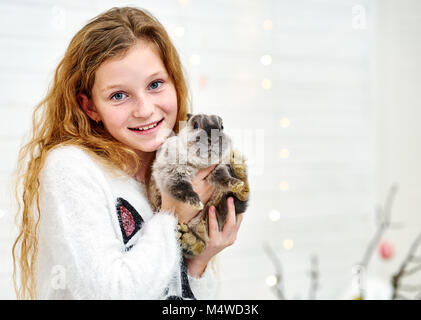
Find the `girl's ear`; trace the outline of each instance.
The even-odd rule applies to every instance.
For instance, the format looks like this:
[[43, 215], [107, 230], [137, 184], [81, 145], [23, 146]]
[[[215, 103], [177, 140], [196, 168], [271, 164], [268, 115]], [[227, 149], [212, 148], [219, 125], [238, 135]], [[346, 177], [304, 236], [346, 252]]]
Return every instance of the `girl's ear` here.
[[90, 99], [83, 93], [78, 93], [77, 96], [77, 100], [80, 106], [90, 118], [96, 122], [100, 121], [102, 119], [101, 118], [94, 105], [93, 104], [92, 99]]

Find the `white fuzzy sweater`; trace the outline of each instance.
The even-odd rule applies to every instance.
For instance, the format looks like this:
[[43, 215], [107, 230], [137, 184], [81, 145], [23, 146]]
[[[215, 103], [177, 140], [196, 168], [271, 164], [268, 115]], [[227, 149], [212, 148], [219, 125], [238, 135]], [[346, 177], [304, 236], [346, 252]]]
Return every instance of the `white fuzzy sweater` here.
[[194, 278], [187, 274], [180, 247], [176, 238], [177, 218], [171, 213], [153, 213], [146, 199], [145, 186], [134, 179], [124, 174], [116, 176], [107, 170], [85, 151], [75, 146], [62, 146], [50, 151], [40, 175], [40, 210], [39, 237], [37, 267], [37, 298], [43, 299], [214, 299], [216, 294], [216, 280], [214, 271], [209, 264], [200, 278]]

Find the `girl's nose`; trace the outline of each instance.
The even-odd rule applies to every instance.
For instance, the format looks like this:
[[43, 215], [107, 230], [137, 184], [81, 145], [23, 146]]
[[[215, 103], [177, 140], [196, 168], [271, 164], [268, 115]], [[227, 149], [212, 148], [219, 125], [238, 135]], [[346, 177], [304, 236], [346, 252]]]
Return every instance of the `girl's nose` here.
[[133, 117], [144, 118], [149, 118], [153, 115], [155, 108], [155, 106], [153, 102], [149, 100], [142, 97], [143, 98], [138, 98], [134, 107]]

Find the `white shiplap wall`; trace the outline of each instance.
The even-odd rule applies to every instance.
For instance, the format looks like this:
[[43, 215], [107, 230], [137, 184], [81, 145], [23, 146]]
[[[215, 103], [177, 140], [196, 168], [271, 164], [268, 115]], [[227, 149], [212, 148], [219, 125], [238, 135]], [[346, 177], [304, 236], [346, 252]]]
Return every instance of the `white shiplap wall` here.
[[[3, 98], [0, 107], [0, 192], [0, 208], [4, 213], [0, 220], [0, 298], [15, 298], [10, 281], [11, 267], [10, 250], [14, 235], [8, 182], [15, 164], [18, 147], [24, 134], [28, 130], [33, 107], [45, 93], [53, 72], [71, 37], [89, 19], [111, 6], [133, 4], [147, 9], [157, 16], [166, 27], [175, 41], [189, 78], [195, 111], [220, 114], [224, 119], [225, 127], [234, 130], [248, 129], [249, 139], [242, 130], [237, 141], [248, 140], [250, 162], [256, 162], [251, 168], [252, 199], [236, 244], [221, 253], [219, 260], [221, 286], [218, 297], [222, 299], [275, 299], [264, 281], [275, 270], [261, 248], [264, 242], [270, 243], [282, 259], [287, 298], [306, 298], [309, 284], [310, 254], [318, 254], [320, 263], [321, 286], [316, 298], [338, 299], [350, 284], [353, 265], [361, 258], [362, 252], [374, 229], [373, 223], [375, 158], [372, 89], [375, 18], [375, 1], [337, 0], [310, 0], [278, 1], [274, 0], [218, 1], [190, 0], [183, 6], [177, 0], [149, 1], [81, 1], [24, 0], [0, 2], [2, 17], [0, 21], [0, 90]], [[281, 211], [280, 221], [275, 222], [268, 220], [268, 212], [274, 209]], [[261, 65], [260, 57], [269, 53], [273, 60], [270, 66]], [[294, 241], [294, 248], [288, 251], [281, 245], [286, 238]], [[280, 118], [289, 118], [290, 124], [286, 129], [280, 126]], [[265, 30], [262, 23], [267, 19], [272, 20], [272, 30]], [[192, 64], [189, 59], [195, 54], [200, 56], [200, 65]], [[289, 190], [283, 193], [279, 187], [282, 180], [288, 182]], [[263, 79], [271, 80], [271, 90], [262, 89]], [[289, 150], [289, 157], [281, 160], [279, 153], [284, 148]], [[177, 37], [175, 30], [181, 26], [185, 31], [183, 37]], [[365, 10], [364, 20], [356, 20], [361, 8]], [[362, 21], [367, 23], [362, 29], [358, 23]]]
[[[394, 259], [387, 263], [374, 260], [372, 266], [373, 270], [379, 278], [387, 278], [398, 270], [412, 243], [421, 231], [421, 188], [420, 184], [421, 178], [421, 129], [419, 122], [421, 115], [421, 102], [419, 95], [421, 88], [421, 64], [420, 60], [421, 52], [421, 2], [416, 0], [397, 1], [393, 0], [378, 1], [378, 49], [376, 55], [376, 85], [375, 89], [376, 103], [377, 134], [376, 155], [376, 184], [377, 198], [384, 198], [390, 186], [395, 183], [399, 186], [392, 212], [392, 220], [401, 224], [402, 228], [388, 229], [383, 238], [394, 243], [396, 253]], [[421, 281], [421, 272], [416, 273], [404, 279], [403, 283], [420, 287]], [[403, 296], [413, 299], [418, 293], [418, 299], [421, 299], [420, 290], [412, 292], [401, 292]], [[416, 256], [421, 256], [421, 247], [419, 247]], [[408, 268], [416, 267], [416, 263], [410, 263]]]

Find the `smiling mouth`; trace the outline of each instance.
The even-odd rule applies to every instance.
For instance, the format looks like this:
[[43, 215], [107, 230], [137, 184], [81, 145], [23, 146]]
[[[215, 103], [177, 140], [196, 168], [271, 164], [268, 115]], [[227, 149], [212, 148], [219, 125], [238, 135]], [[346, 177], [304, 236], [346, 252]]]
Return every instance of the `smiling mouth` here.
[[146, 126], [135, 128], [128, 128], [129, 130], [136, 131], [146, 131], [152, 129], [160, 124], [164, 119], [163, 117], [162, 119], [152, 124]]

